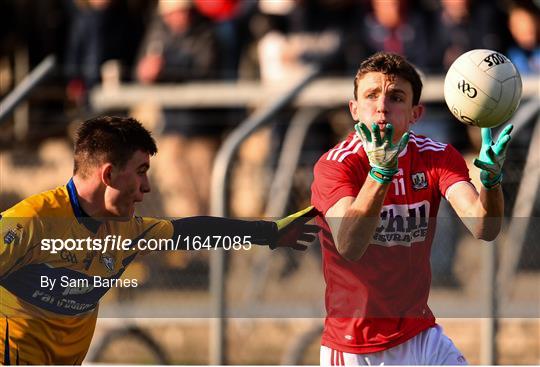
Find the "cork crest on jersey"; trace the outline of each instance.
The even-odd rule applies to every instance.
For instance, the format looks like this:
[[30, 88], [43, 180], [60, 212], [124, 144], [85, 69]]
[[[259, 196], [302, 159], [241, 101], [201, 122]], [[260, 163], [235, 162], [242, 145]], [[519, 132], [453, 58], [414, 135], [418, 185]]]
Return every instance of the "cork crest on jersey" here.
[[428, 186], [428, 182], [426, 178], [426, 176], [424, 172], [416, 172], [418, 173], [413, 173], [411, 176], [412, 185], [414, 190], [419, 190], [426, 189]]

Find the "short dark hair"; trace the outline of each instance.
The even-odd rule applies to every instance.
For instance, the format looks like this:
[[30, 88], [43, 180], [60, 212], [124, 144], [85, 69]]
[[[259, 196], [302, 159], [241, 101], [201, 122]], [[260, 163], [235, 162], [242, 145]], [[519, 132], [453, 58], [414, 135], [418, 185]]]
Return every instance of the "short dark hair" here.
[[359, 80], [366, 74], [370, 72], [381, 72], [387, 75], [399, 76], [411, 83], [413, 94], [413, 105], [418, 105], [420, 100], [423, 85], [419, 74], [413, 65], [408, 62], [403, 56], [386, 52], [377, 52], [362, 62], [356, 74], [354, 81], [354, 97], [357, 101], [358, 87]]
[[88, 168], [96, 166], [105, 162], [109, 162], [120, 169], [124, 167], [136, 151], [140, 150], [151, 155], [157, 154], [157, 146], [150, 132], [144, 128], [140, 122], [133, 118], [129, 117], [105, 116], [101, 116], [86, 121], [82, 123], [78, 130], [75, 144], [74, 161], [74, 174], [78, 174], [84, 177], [88, 175]]

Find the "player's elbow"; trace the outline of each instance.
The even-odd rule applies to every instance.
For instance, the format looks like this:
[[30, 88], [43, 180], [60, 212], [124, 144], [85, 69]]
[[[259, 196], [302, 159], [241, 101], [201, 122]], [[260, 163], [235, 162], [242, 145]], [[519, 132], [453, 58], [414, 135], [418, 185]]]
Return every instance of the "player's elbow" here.
[[475, 238], [480, 240], [487, 241], [493, 241], [498, 237], [499, 231], [499, 230], [495, 231], [484, 231], [479, 233], [475, 235]]
[[487, 218], [483, 220], [478, 222], [476, 226], [475, 225], [476, 229], [473, 234], [476, 239], [487, 241], [494, 241], [500, 233], [501, 227], [501, 219], [497, 217], [493, 218]]
[[500, 232], [500, 226], [494, 225], [488, 225], [490, 226], [485, 226], [479, 229], [474, 233], [474, 237], [477, 239], [485, 241], [494, 241], [498, 236]]

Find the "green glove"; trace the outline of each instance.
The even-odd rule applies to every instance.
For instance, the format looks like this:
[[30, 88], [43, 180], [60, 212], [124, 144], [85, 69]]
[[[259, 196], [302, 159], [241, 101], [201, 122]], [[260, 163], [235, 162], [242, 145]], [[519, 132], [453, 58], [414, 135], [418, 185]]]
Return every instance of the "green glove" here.
[[475, 166], [481, 169], [480, 175], [480, 179], [484, 187], [490, 189], [499, 184], [502, 180], [502, 167], [504, 162], [509, 141], [511, 140], [510, 134], [513, 128], [513, 124], [509, 124], [499, 135], [496, 143], [493, 143], [491, 129], [489, 128], [481, 128], [482, 141], [482, 145], [479, 156], [474, 162]]
[[378, 124], [372, 123], [373, 139], [371, 132], [365, 124], [360, 122], [355, 125], [355, 129], [361, 139], [365, 151], [368, 157], [371, 168], [370, 172], [370, 176], [378, 182], [383, 184], [391, 182], [393, 177], [398, 171], [398, 157], [400, 153], [407, 146], [409, 139], [409, 132], [404, 133], [397, 146], [392, 143], [393, 133], [393, 126], [389, 122], [385, 127], [385, 137], [381, 138], [380, 130]]
[[303, 250], [307, 249], [307, 246], [299, 242], [312, 242], [316, 237], [316, 233], [320, 230], [319, 226], [306, 224], [310, 220], [317, 215], [317, 211], [312, 205], [304, 209], [279, 220], [275, 221], [277, 228], [277, 237], [270, 246], [271, 250], [279, 247], [290, 247], [297, 250]]

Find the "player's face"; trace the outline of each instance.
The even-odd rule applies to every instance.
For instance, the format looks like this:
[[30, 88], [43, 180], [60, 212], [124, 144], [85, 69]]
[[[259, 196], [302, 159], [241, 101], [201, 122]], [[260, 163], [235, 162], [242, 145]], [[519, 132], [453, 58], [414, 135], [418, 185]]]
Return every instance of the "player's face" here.
[[369, 72], [362, 77], [358, 82], [357, 97], [356, 101], [352, 100], [348, 103], [353, 120], [365, 123], [371, 131], [372, 122], [378, 124], [380, 128], [382, 137], [384, 137], [384, 128], [387, 123], [391, 123], [394, 128], [393, 142], [397, 143], [403, 134], [409, 130], [411, 124], [415, 122], [421, 115], [423, 108], [421, 105], [413, 106], [413, 93], [411, 84], [406, 80], [398, 76], [387, 75], [379, 72]]
[[123, 169], [113, 168], [111, 172], [110, 184], [107, 188], [105, 195], [105, 203], [106, 209], [112, 216], [121, 217], [133, 217], [135, 209], [135, 204], [142, 201], [144, 194], [150, 192], [150, 187], [147, 172], [150, 166], [150, 159], [149, 154], [141, 151], [136, 151]]

